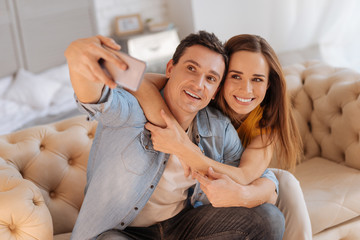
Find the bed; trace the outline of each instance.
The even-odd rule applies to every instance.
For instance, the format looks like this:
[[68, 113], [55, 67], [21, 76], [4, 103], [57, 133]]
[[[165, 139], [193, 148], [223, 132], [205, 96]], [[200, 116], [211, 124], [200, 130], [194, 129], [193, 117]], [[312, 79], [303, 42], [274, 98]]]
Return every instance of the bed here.
[[0, 135], [27, 127], [51, 122], [79, 114], [75, 106], [66, 60], [63, 53], [70, 42], [76, 39], [96, 35], [96, 28], [93, 1], [89, 0], [79, 0], [75, 1], [69, 0], [58, 1], [36, 0], [0, 0], [0, 110], [1, 114], [0, 121]]

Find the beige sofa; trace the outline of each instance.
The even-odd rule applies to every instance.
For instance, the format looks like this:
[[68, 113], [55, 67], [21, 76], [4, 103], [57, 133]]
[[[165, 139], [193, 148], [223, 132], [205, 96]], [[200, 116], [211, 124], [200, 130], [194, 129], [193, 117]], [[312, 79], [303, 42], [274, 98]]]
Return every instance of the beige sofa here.
[[[311, 239], [310, 216], [314, 239], [360, 239], [360, 187], [355, 183], [360, 183], [360, 75], [349, 70], [335, 68], [319, 62], [308, 62], [285, 68], [289, 88], [304, 142], [305, 159], [297, 168], [295, 175], [299, 180], [305, 196], [306, 205], [301, 191], [289, 191], [298, 188], [298, 182], [283, 171], [275, 171], [280, 181], [280, 196], [279, 207], [284, 213], [287, 225], [284, 239]], [[86, 167], [89, 151], [96, 128], [96, 122], [88, 122], [83, 115], [52, 124], [30, 128], [0, 137], [0, 239], [38, 239], [43, 240], [56, 239], [69, 239], [84, 196], [83, 191], [86, 180]]]
[[302, 187], [311, 221], [314, 238], [318, 240], [345, 239], [360, 239], [360, 74], [351, 70], [343, 68], [336, 68], [317, 61], [313, 61], [302, 64], [295, 65], [285, 68], [285, 73], [294, 108], [304, 144], [304, 152], [305, 158], [297, 168], [295, 174]]

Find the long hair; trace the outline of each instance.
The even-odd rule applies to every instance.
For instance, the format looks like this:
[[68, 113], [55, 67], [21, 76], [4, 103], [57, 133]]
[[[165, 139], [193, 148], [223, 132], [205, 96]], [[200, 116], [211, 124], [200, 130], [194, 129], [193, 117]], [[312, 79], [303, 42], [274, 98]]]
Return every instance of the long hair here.
[[[279, 61], [272, 47], [268, 44], [266, 40], [259, 36], [246, 34], [242, 34], [233, 37], [224, 44], [231, 61], [232, 54], [239, 51], [246, 51], [260, 53], [265, 57], [270, 68], [269, 75], [269, 85], [264, 99], [260, 105], [262, 111], [258, 111], [259, 108], [254, 109], [245, 120], [240, 118], [239, 114], [232, 110], [226, 102], [224, 96], [224, 92], [223, 81], [221, 84], [221, 88], [216, 97], [214, 103], [222, 112], [230, 118], [234, 126], [238, 128], [239, 136], [243, 143], [249, 144], [253, 136], [253, 132], [259, 131], [260, 135], [269, 134], [269, 140], [267, 144], [275, 143], [275, 154], [279, 167], [285, 169], [292, 171], [300, 158], [302, 151], [302, 144], [300, 134], [293, 115], [290, 100], [287, 94], [286, 87], [286, 81]], [[257, 119], [255, 124], [253, 119]]]

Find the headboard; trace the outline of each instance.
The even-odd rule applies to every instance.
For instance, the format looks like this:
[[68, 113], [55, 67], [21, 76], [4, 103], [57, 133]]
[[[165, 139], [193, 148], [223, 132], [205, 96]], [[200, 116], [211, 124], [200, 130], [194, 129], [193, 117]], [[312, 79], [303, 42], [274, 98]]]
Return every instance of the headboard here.
[[95, 35], [97, 31], [94, 10], [94, 5], [93, 0], [63, 0], [59, 1], [39, 0], [0, 0], [0, 78], [15, 73], [20, 67], [35, 73], [65, 63], [64, 51], [71, 41], [80, 38]]

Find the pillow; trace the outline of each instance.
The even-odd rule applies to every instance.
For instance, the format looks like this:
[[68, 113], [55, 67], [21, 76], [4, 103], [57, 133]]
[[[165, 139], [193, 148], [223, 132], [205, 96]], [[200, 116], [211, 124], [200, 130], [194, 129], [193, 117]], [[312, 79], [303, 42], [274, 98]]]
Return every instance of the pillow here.
[[51, 78], [51, 80], [56, 80], [57, 82], [68, 83], [70, 82], [70, 79], [68, 65], [66, 64], [62, 64], [64, 65], [57, 66], [49, 69], [37, 74], [37, 76], [44, 78]]
[[12, 80], [12, 76], [6, 76], [8, 77], [1, 78], [0, 81], [0, 97], [2, 97], [3, 96], [10, 85]]
[[17, 73], [13, 82], [5, 95], [5, 99], [11, 100], [23, 104], [28, 105], [37, 110], [42, 110], [47, 108], [50, 104], [55, 93], [60, 89], [61, 83], [52, 80], [47, 78], [36, 76], [34, 74], [23, 69], [20, 69]]

